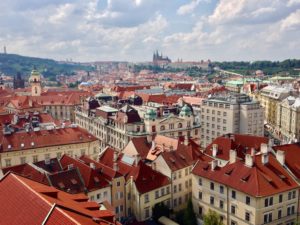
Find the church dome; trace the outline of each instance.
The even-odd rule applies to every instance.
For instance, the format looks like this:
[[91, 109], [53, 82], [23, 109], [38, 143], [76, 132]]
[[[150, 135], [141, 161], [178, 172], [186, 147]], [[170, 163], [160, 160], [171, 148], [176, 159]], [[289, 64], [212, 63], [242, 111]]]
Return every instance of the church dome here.
[[192, 114], [191, 108], [186, 104], [182, 107], [180, 114], [182, 116], [188, 116]]

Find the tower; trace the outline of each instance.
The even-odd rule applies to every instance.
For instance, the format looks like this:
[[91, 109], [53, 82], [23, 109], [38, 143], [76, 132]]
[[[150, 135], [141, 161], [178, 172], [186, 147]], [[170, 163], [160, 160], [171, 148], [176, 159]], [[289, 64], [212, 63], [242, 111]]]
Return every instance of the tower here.
[[40, 96], [42, 91], [41, 82], [41, 77], [38, 71], [37, 70], [33, 70], [31, 73], [31, 75], [29, 79], [29, 82], [31, 86], [31, 95], [34, 96]]
[[5, 89], [5, 85], [1, 74], [0, 77], [0, 90], [4, 90]]

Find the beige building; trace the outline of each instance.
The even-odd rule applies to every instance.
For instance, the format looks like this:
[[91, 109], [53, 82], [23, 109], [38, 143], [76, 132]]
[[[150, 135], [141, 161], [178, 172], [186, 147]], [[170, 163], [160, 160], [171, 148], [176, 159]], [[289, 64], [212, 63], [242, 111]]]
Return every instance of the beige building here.
[[264, 115], [263, 110], [259, 103], [250, 99], [247, 95], [241, 94], [237, 94], [223, 97], [213, 97], [203, 100], [201, 110], [201, 144], [205, 147], [212, 142], [215, 138], [227, 133], [252, 134], [252, 135], [263, 136], [264, 129], [263, 128]]
[[60, 158], [63, 154], [67, 154], [73, 157], [78, 157], [85, 154], [93, 158], [97, 158], [99, 151], [99, 141], [93, 136], [84, 130], [76, 127], [60, 128], [48, 127], [48, 130], [43, 130], [27, 132], [5, 133], [1, 132], [0, 135], [1, 140], [0, 157], [0, 167], [7, 167], [27, 163], [36, 162], [42, 160], [46, 160], [57, 157]]
[[143, 221], [151, 218], [152, 214], [152, 210], [155, 205], [159, 203], [164, 203], [166, 206], [171, 207], [171, 188], [170, 181], [167, 177], [160, 173], [156, 171], [152, 170], [153, 169], [142, 162], [140, 162], [137, 166], [130, 171], [126, 185], [126, 205], [128, 216], [134, 215], [138, 221]]
[[282, 102], [277, 104], [277, 118], [276, 129], [280, 132], [279, 135], [281, 139], [282, 139], [284, 143], [297, 142], [300, 140], [300, 98], [292, 97], [294, 96], [290, 96], [286, 98], [285, 98]]
[[101, 106], [92, 111], [84, 109], [83, 106], [76, 111], [76, 123], [81, 127], [87, 130], [94, 135], [100, 140], [100, 144], [103, 150], [108, 145], [120, 151], [127, 145], [132, 138], [139, 137], [145, 137], [149, 135], [161, 134], [174, 137], [183, 136], [198, 137], [200, 124], [195, 123], [193, 114], [191, 110], [188, 106], [184, 106], [179, 114], [180, 115], [169, 114], [166, 116], [157, 117], [157, 112], [153, 109], [147, 110], [143, 113], [128, 105], [126, 105], [118, 110], [108, 106]]
[[264, 87], [256, 96], [256, 98], [264, 109], [265, 115], [265, 119], [266, 123], [275, 128], [275, 127], [277, 123], [277, 119], [278, 111], [277, 113], [278, 105], [281, 101], [289, 96], [293, 93], [293, 91], [290, 87], [274, 86], [270, 86]]
[[213, 210], [219, 214], [226, 225], [247, 225], [251, 224], [255, 225], [266, 224], [294, 224], [297, 218], [298, 200], [298, 193], [299, 189], [297, 184], [287, 171], [281, 166], [281, 156], [269, 152], [268, 148], [263, 147], [260, 152], [252, 154], [248, 154], [242, 159], [238, 157], [223, 167], [219, 167], [216, 159], [209, 163], [204, 161], [198, 161], [192, 172], [193, 196], [193, 200], [194, 210], [198, 217], [199, 221], [202, 221], [203, 217], [209, 210]]

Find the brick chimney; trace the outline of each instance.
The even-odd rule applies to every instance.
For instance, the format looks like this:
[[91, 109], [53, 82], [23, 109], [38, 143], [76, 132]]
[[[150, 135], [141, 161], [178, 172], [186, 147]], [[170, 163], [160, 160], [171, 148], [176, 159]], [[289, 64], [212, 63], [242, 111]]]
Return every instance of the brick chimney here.
[[215, 157], [217, 156], [218, 150], [218, 145], [217, 144], [213, 144], [212, 147], [212, 156]]
[[237, 154], [236, 150], [230, 150], [229, 155], [230, 153], [229, 158], [229, 163], [232, 164], [230, 163], [235, 163], [237, 158]]
[[285, 152], [280, 150], [279, 149], [276, 153], [276, 158], [278, 162], [282, 165], [284, 165], [285, 161]]

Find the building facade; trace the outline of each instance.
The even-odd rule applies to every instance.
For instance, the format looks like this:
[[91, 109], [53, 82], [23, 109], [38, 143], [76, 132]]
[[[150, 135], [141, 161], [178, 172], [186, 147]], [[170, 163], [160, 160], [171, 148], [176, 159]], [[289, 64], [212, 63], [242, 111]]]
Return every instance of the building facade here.
[[215, 138], [227, 133], [250, 134], [259, 136], [263, 136], [264, 129], [263, 128], [264, 114], [263, 109], [258, 102], [251, 100], [247, 95], [241, 94], [236, 95], [231, 95], [227, 97], [213, 97], [203, 100], [201, 110], [201, 143], [203, 147], [205, 147], [212, 142]]

